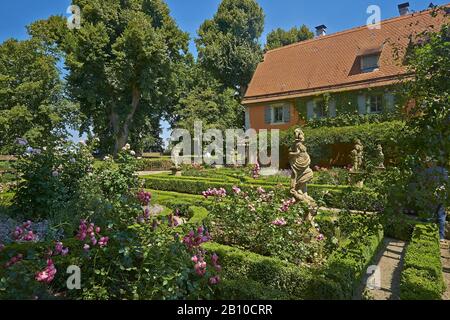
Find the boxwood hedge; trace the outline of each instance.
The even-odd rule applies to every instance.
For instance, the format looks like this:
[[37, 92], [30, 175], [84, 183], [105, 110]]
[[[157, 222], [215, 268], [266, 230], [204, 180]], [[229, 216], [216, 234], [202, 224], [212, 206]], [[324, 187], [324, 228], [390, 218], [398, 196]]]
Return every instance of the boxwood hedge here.
[[438, 229], [435, 224], [417, 224], [414, 229], [410, 244], [408, 245], [405, 257], [400, 286], [400, 298], [403, 300], [440, 300], [445, 289], [445, 285], [442, 273], [442, 266], [440, 256], [440, 247]]
[[[362, 278], [363, 272], [370, 263], [382, 242], [383, 236], [381, 227], [378, 232], [367, 236], [367, 241], [357, 242], [357, 247], [350, 248], [344, 245], [330, 256], [325, 266], [318, 268], [311, 268], [307, 266], [299, 266], [270, 257], [263, 256], [236, 248], [215, 243], [208, 243], [204, 245], [204, 249], [218, 254], [223, 268], [223, 276], [227, 292], [234, 298], [240, 298], [237, 294], [241, 292], [241, 286], [249, 281], [253, 284], [256, 282], [265, 287], [271, 292], [275, 292], [285, 299], [315, 300], [320, 299], [351, 299]], [[270, 295], [256, 292], [253, 296], [244, 295], [253, 299], [259, 299], [274, 298]]]

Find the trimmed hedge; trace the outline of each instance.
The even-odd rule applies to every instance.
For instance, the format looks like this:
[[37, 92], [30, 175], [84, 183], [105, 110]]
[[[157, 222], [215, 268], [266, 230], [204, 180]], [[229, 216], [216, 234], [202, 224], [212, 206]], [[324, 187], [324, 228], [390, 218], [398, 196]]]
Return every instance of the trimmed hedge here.
[[[360, 139], [365, 147], [366, 155], [372, 153], [375, 149], [377, 143], [382, 143], [386, 156], [390, 158], [389, 160], [398, 160], [402, 155], [399, 149], [402, 145], [398, 141], [402, 139], [404, 132], [403, 130], [405, 123], [401, 121], [389, 121], [381, 123], [369, 123], [352, 126], [336, 127], [304, 128], [305, 137], [306, 139], [305, 143], [311, 156], [312, 162], [317, 164], [322, 159], [328, 159], [332, 156], [331, 146], [338, 144], [353, 144], [356, 139]], [[282, 147], [290, 147], [294, 138], [294, 131], [297, 127], [293, 127], [288, 130], [281, 133], [280, 138]]]
[[[280, 184], [258, 181], [252, 183], [240, 184], [236, 182], [228, 182], [224, 179], [193, 178], [185, 177], [179, 177], [164, 175], [144, 176], [146, 188], [154, 189], [158, 190], [199, 195], [204, 191], [210, 188], [222, 188], [226, 189], [228, 193], [232, 192], [232, 187], [238, 185], [242, 190], [246, 191], [256, 188], [260, 186], [268, 191], [279, 188]], [[380, 209], [378, 195], [369, 189], [353, 189], [348, 186], [318, 185], [310, 184], [308, 187], [308, 193], [318, 201], [322, 201], [325, 206], [336, 208], [345, 208], [353, 210], [370, 211], [376, 211]], [[281, 184], [285, 189], [287, 195], [290, 187], [286, 184]]]
[[[210, 252], [218, 254], [222, 268], [222, 275], [225, 281], [234, 281], [237, 286], [241, 286], [242, 281], [255, 281], [273, 290], [278, 290], [283, 292], [287, 299], [301, 299], [310, 295], [309, 290], [311, 290], [310, 285], [313, 279], [313, 273], [308, 267], [299, 267], [293, 264], [288, 263], [275, 258], [262, 256], [248, 251], [241, 250], [235, 247], [226, 246], [215, 243], [207, 243], [202, 246]], [[233, 289], [237, 291], [240, 289]]]
[[389, 214], [389, 215], [383, 226], [385, 231], [386, 236], [396, 239], [406, 241], [410, 241], [415, 227], [416, 225], [422, 223], [413, 217], [403, 214]]
[[361, 241], [356, 241], [353, 247], [348, 244], [344, 245], [329, 257], [321, 275], [315, 279], [316, 283], [316, 289], [314, 299], [343, 300], [350, 300], [361, 282], [365, 271], [371, 263], [376, 254], [380, 249], [383, 243], [384, 232], [380, 225], [377, 230], [365, 237], [361, 237]]
[[[378, 233], [367, 237], [367, 241], [358, 242], [358, 248], [342, 247], [330, 256], [324, 267], [315, 269], [304, 266], [299, 266], [270, 257], [263, 256], [236, 248], [215, 243], [204, 243], [204, 249], [218, 254], [223, 268], [223, 276], [227, 284], [227, 292], [240, 292], [240, 286], [247, 281], [255, 281], [271, 290], [284, 292], [283, 299], [315, 300], [320, 299], [351, 299], [362, 278], [363, 272], [370, 263], [382, 242], [383, 236], [381, 227]], [[239, 288], [229, 288], [233, 283]], [[261, 299], [268, 298], [262, 294]], [[241, 298], [237, 295], [232, 298]], [[255, 296], [250, 298], [259, 298]]]
[[410, 243], [407, 248], [404, 263], [400, 286], [400, 298], [403, 300], [440, 300], [445, 289], [445, 285], [442, 273], [442, 265], [440, 255], [440, 248], [438, 228], [435, 224], [417, 224], [414, 230]]
[[165, 158], [147, 159], [143, 158], [145, 159], [140, 159], [136, 161], [137, 170], [140, 171], [165, 171], [170, 170], [172, 166], [173, 168], [173, 163], [170, 158]]

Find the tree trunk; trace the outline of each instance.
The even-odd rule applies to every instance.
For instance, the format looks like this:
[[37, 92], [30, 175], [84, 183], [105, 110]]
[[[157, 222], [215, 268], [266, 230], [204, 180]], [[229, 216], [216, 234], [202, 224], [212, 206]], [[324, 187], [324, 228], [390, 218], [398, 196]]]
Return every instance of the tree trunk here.
[[120, 123], [119, 118], [116, 112], [112, 111], [112, 123], [115, 140], [114, 153], [115, 157], [126, 144], [128, 140], [130, 128], [132, 122], [140, 101], [140, 90], [135, 86], [133, 86], [132, 91], [132, 98], [131, 109], [122, 123]]

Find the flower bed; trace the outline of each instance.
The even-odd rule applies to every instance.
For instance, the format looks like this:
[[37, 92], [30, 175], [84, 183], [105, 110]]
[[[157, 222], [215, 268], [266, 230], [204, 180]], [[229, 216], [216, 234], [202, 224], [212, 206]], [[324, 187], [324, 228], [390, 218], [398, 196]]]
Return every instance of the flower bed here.
[[440, 300], [445, 289], [445, 285], [442, 273], [442, 266], [440, 256], [440, 249], [438, 229], [436, 225], [432, 224], [418, 224], [415, 228], [409, 245], [406, 252], [400, 286], [400, 298], [403, 300]]
[[[271, 293], [282, 293], [281, 297], [292, 299], [351, 299], [357, 286], [360, 282], [365, 269], [370, 263], [382, 242], [383, 233], [380, 227], [377, 232], [364, 236], [365, 241], [353, 242], [351, 246], [347, 243], [330, 256], [327, 262], [324, 266], [316, 268], [305, 266], [299, 266], [271, 257], [267, 257], [233, 247], [212, 243], [203, 244], [203, 248], [211, 252], [215, 252], [220, 256], [223, 269], [223, 277], [225, 285], [225, 290], [220, 284], [218, 290], [224, 290], [230, 298], [237, 299], [242, 298], [238, 295], [244, 290], [240, 286], [250, 281], [251, 284], [257, 283], [261, 286], [266, 286]], [[270, 294], [262, 294], [257, 297], [250, 295], [252, 299], [274, 299]]]

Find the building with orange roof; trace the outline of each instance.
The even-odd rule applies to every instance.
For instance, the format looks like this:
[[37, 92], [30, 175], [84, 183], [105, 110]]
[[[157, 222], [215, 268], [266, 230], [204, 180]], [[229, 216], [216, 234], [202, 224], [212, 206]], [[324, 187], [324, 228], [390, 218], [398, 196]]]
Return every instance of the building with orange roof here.
[[382, 21], [379, 29], [363, 26], [329, 35], [325, 35], [326, 26], [317, 26], [317, 36], [312, 39], [265, 52], [263, 61], [259, 64], [249, 85], [242, 103], [246, 108], [246, 127], [257, 129], [279, 129], [284, 130], [309, 120], [324, 117], [333, 117], [344, 113], [375, 114], [392, 111], [398, 102], [396, 96], [395, 85], [411, 76], [404, 62], [405, 54], [409, 44], [425, 31], [437, 31], [447, 18], [442, 14], [433, 17], [431, 9], [413, 13], [408, 13], [407, 4], [399, 5], [400, 16]]

